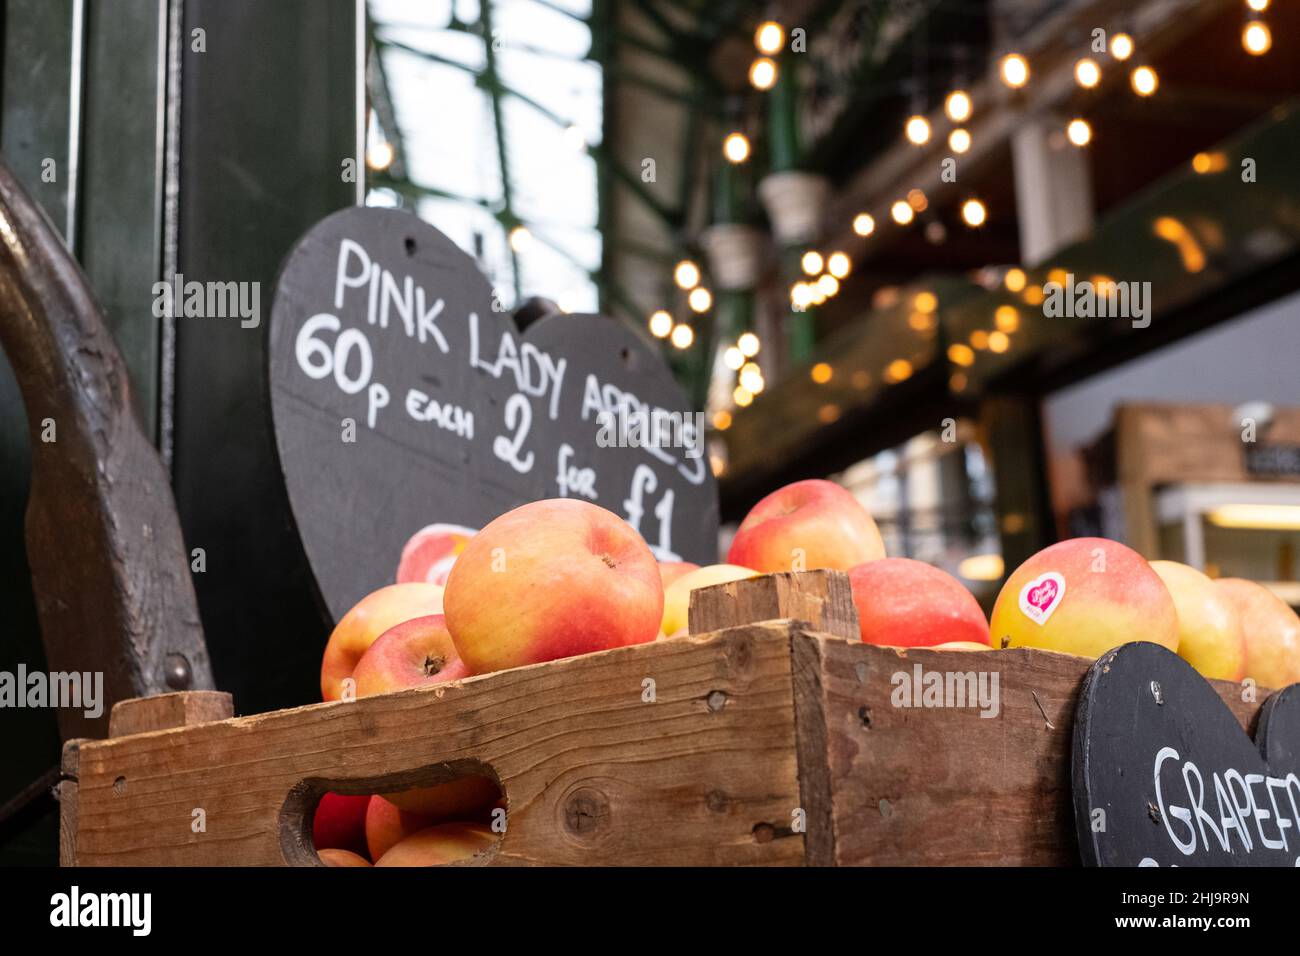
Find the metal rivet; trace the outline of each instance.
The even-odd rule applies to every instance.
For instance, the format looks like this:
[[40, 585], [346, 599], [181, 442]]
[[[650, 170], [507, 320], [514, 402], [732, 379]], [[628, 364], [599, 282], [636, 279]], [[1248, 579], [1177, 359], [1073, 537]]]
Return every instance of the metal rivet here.
[[183, 654], [173, 653], [168, 655], [164, 662], [164, 679], [166, 684], [174, 690], [183, 690], [191, 686], [192, 678], [192, 671], [189, 661]]
[[717, 712], [723, 709], [728, 699], [726, 693], [718, 690], [715, 690], [708, 695], [707, 700], [707, 705], [710, 711]]
[[892, 806], [887, 799], [880, 799], [878, 806], [882, 818], [889, 819], [892, 815], [893, 811]]
[[125, 776], [119, 776], [114, 780], [113, 789], [115, 795], [121, 796], [126, 792], [127, 782]]
[[870, 730], [871, 724], [871, 714], [869, 708], [864, 705], [859, 708], [858, 715], [863, 727]]
[[1164, 702], [1162, 687], [1158, 681], [1152, 680], [1150, 683], [1151, 692], [1157, 704], [1162, 706]]

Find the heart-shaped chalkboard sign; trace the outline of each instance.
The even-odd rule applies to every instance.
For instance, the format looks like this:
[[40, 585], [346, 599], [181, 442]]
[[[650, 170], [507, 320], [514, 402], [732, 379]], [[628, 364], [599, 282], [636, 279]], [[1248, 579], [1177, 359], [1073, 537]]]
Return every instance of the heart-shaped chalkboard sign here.
[[502, 311], [474, 261], [440, 232], [406, 211], [351, 207], [323, 219], [293, 248], [279, 275], [270, 323], [269, 374], [274, 433], [292, 512], [322, 596], [336, 620], [368, 592], [396, 580], [440, 580], [468, 535], [502, 513], [531, 500], [560, 497], [583, 498], [617, 513], [637, 528], [660, 560], [716, 561], [718, 510], [715, 484], [704, 448], [703, 422], [652, 347], [616, 320], [594, 315], [550, 315], [520, 331], [511, 315]]
[[1088, 672], [1077, 707], [1073, 743], [1073, 789], [1076, 825], [1084, 864], [1101, 866], [1300, 866], [1300, 684], [1272, 693], [1260, 711], [1254, 744], [1212, 686], [1181, 658], [1157, 644], [1139, 642], [1124, 645], [1101, 656]]

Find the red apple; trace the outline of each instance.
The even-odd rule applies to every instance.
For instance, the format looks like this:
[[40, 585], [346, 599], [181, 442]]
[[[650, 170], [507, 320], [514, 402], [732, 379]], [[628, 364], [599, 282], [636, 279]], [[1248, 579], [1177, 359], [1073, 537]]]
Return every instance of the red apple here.
[[490, 811], [501, 797], [500, 789], [491, 779], [477, 774], [472, 774], [440, 784], [383, 794], [385, 799], [402, 810], [428, 818], [432, 824], [452, 820], [477, 822], [490, 819]]
[[364, 857], [354, 852], [344, 849], [329, 848], [322, 850], [318, 850], [318, 857], [325, 866], [332, 867], [371, 867], [371, 862]]
[[665, 591], [675, 581], [687, 574], [699, 569], [699, 565], [689, 562], [659, 562], [659, 568], [661, 583]]
[[318, 851], [324, 849], [339, 849], [363, 854], [366, 848], [365, 819], [370, 795], [346, 795], [328, 792], [323, 795], [316, 808], [313, 819], [313, 844]]
[[353, 673], [357, 698], [420, 686], [425, 686], [463, 678], [469, 675], [454, 646], [442, 615], [438, 614], [413, 619], [394, 626], [377, 638], [358, 663]]
[[1237, 612], [1246, 641], [1246, 656], [1244, 675], [1265, 687], [1279, 690], [1300, 681], [1300, 619], [1290, 606], [1270, 590], [1253, 581], [1229, 578], [1214, 581], [1216, 591], [1228, 598]]
[[343, 696], [343, 682], [352, 676], [357, 663], [378, 637], [390, 628], [405, 621], [442, 612], [442, 587], [421, 582], [386, 586], [370, 593], [344, 615], [331, 634], [322, 657], [321, 680], [322, 698], [327, 701], [338, 700]]
[[401, 809], [380, 795], [368, 797], [368, 808], [365, 818], [365, 839], [370, 858], [376, 862], [393, 846], [415, 833], [434, 825], [440, 821], [428, 815], [406, 811]]
[[886, 557], [883, 542], [873, 518], [849, 491], [829, 481], [816, 479], [796, 482], [769, 494], [753, 507], [740, 525], [729, 552], [727, 562], [767, 573], [827, 568], [847, 571], [860, 564]]
[[919, 561], [905, 558], [887, 558], [858, 565], [848, 572], [863, 642], [880, 645], [914, 647], [959, 643], [989, 644], [988, 624], [976, 599], [958, 580], [941, 570]]
[[1237, 681], [1244, 676], [1247, 647], [1238, 612], [1227, 594], [1215, 587], [1214, 582], [1201, 572], [1187, 565], [1171, 561], [1152, 561], [1151, 566], [1165, 583], [1174, 602], [1179, 624], [1178, 653], [1205, 677]]
[[1140, 554], [1117, 542], [1099, 538], [1078, 538], [1054, 544], [1029, 558], [1006, 581], [995, 604], [991, 621], [991, 635], [993, 647], [1029, 646], [1096, 658], [1116, 646], [1133, 641], [1150, 641], [1177, 652], [1179, 644], [1178, 617], [1168, 587]]
[[395, 845], [376, 861], [376, 867], [417, 867], [443, 865], [464, 861], [490, 848], [498, 839], [489, 827], [478, 824], [450, 823], [427, 828], [407, 837]]
[[474, 534], [474, 530], [462, 526], [449, 524], [432, 524], [422, 529], [410, 538], [403, 549], [396, 576], [396, 583], [423, 582], [444, 585], [452, 565]]
[[657, 563], [640, 535], [620, 517], [591, 503], [570, 499], [551, 499], [526, 504], [495, 519], [474, 536], [453, 567], [447, 583], [445, 602], [446, 621], [459, 655], [471, 672], [477, 674], [654, 640], [658, 635], [664, 596]]

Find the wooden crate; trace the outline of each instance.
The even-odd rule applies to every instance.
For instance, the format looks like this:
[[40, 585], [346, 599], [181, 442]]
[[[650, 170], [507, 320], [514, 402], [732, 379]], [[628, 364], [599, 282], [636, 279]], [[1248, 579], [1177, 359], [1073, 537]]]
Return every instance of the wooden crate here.
[[[1071, 729], [1077, 694], [1090, 660], [1028, 649], [980, 653], [885, 648], [860, 644], [847, 579], [836, 571], [762, 577], [695, 592], [689, 636], [506, 671], [424, 689], [225, 720], [230, 698], [210, 691], [123, 702], [114, 709], [112, 739], [68, 743], [62, 784], [62, 861], [82, 865], [310, 865], [318, 863], [310, 844], [311, 808], [323, 791], [372, 792], [433, 783], [477, 770], [497, 779], [508, 801], [508, 827], [496, 847], [475, 862], [491, 864], [657, 865], [1072, 864], [1077, 862], [1070, 783]], [[900, 672], [910, 679], [917, 664], [927, 671], [997, 673], [1000, 687], [999, 716], [985, 719], [976, 708], [901, 708], [891, 701]], [[1215, 685], [1244, 726], [1252, 723], [1257, 707], [1241, 703], [1236, 684]], [[205, 832], [193, 832], [197, 809], [205, 815]]]

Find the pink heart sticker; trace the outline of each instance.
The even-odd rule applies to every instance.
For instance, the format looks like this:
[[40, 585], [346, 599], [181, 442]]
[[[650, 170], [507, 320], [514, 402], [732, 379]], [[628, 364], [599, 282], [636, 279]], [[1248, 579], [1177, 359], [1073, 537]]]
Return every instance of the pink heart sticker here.
[[1064, 596], [1066, 584], [1064, 577], [1056, 572], [1047, 572], [1024, 585], [1019, 594], [1019, 606], [1023, 613], [1037, 624], [1044, 625], [1060, 604]]

